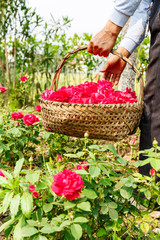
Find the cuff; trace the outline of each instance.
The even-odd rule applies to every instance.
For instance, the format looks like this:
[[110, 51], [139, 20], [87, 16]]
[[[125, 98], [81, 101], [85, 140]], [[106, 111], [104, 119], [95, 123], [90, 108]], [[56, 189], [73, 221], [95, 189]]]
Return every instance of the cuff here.
[[115, 24], [121, 27], [123, 27], [126, 23], [129, 18], [130, 17], [120, 12], [114, 8], [113, 8], [112, 12], [109, 17], [109, 20]]
[[120, 46], [125, 48], [127, 50], [132, 54], [132, 53], [136, 48], [138, 46], [136, 42], [131, 39], [126, 37], [127, 38], [125, 38], [121, 41]]

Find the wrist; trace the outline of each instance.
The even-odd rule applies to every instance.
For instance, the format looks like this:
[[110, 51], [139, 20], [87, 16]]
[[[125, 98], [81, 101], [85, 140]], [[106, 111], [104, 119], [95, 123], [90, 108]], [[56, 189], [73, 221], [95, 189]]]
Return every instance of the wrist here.
[[129, 58], [129, 57], [131, 54], [128, 50], [121, 46], [120, 45], [116, 51], [117, 51], [117, 52], [122, 54], [124, 56], [128, 58]]
[[118, 36], [122, 28], [122, 27], [119, 26], [115, 24], [109, 20], [108, 20], [104, 28], [104, 31], [108, 34], [109, 34], [116, 39]]

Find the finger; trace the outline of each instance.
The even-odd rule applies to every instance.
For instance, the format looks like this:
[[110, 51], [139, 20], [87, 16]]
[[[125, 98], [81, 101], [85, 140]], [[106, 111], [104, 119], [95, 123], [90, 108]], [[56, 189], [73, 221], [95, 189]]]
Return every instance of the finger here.
[[108, 72], [106, 75], [106, 81], [110, 81], [111, 79], [112, 74]]
[[121, 74], [117, 74], [115, 78], [115, 85], [118, 85], [120, 78]]

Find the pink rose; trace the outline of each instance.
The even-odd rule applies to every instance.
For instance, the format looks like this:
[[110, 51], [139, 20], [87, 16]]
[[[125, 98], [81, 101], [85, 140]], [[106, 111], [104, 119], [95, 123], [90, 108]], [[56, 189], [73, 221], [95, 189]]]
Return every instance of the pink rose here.
[[41, 112], [41, 106], [40, 105], [36, 105], [35, 109], [36, 111]]
[[25, 76], [21, 76], [20, 79], [23, 83], [24, 82], [28, 80], [29, 79]]
[[58, 162], [62, 162], [62, 156], [58, 154], [57, 161]]
[[6, 177], [0, 169], [0, 176], [4, 177], [5, 179]]
[[60, 172], [53, 177], [53, 180], [51, 188], [54, 193], [59, 196], [65, 195], [64, 196], [65, 198], [69, 200], [73, 200], [81, 195], [79, 195], [79, 194], [84, 187], [83, 185], [84, 183], [81, 177], [81, 176], [76, 173], [71, 171], [72, 170], [65, 170], [61, 172]]
[[24, 115], [20, 112], [13, 112], [12, 115], [12, 120], [15, 120], [23, 118]]
[[29, 192], [35, 191], [35, 189], [34, 185], [29, 185]]
[[29, 125], [27, 126], [32, 125], [36, 122], [39, 122], [39, 119], [33, 114], [26, 114], [25, 116], [24, 114], [23, 120], [24, 124]]
[[6, 91], [6, 88], [1, 86], [0, 87], [1, 94], [2, 93]]
[[153, 167], [150, 172], [150, 174], [151, 176], [156, 175], [157, 172], [156, 171]]

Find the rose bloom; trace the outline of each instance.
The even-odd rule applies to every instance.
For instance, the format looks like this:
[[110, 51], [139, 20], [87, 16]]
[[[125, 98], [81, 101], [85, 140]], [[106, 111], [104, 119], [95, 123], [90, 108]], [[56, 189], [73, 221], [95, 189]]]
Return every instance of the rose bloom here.
[[5, 177], [6, 179], [6, 177], [0, 169], [0, 176]]
[[35, 189], [34, 185], [29, 185], [29, 192], [35, 191]]
[[12, 120], [15, 120], [23, 118], [24, 115], [20, 112], [13, 112], [12, 115]]
[[34, 198], [38, 198], [39, 197], [39, 193], [35, 191], [32, 192], [32, 197]]
[[[83, 170], [81, 169], [87, 170], [89, 168], [89, 164], [88, 166], [86, 161], [84, 161], [82, 162], [78, 165], [76, 167], [77, 170]], [[74, 169], [75, 169], [75, 168], [74, 167]]]
[[1, 86], [0, 87], [1, 94], [2, 93], [6, 91], [6, 88]]
[[84, 187], [83, 185], [84, 183], [80, 175], [67, 169], [61, 172], [60, 172], [53, 177], [53, 180], [51, 188], [54, 193], [59, 196], [65, 195], [64, 196], [65, 198], [71, 201], [80, 196], [79, 194]]
[[23, 120], [24, 124], [29, 125], [27, 126], [32, 125], [36, 122], [39, 122], [40, 120], [33, 114], [26, 114], [25, 116], [24, 114]]
[[58, 162], [62, 162], [62, 156], [58, 154], [57, 161]]
[[19, 122], [17, 122], [19, 121], [15, 122], [15, 126], [19, 126]]
[[21, 76], [20, 79], [23, 83], [24, 82], [28, 80], [29, 79], [25, 76]]
[[151, 176], [156, 175], [157, 172], [156, 171], [153, 167], [150, 172], [150, 174]]
[[133, 138], [130, 142], [131, 145], [135, 145], [135, 139]]
[[35, 109], [36, 111], [41, 112], [41, 106], [40, 105], [36, 105]]

